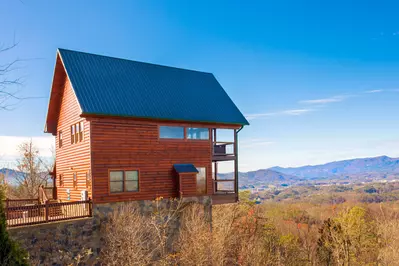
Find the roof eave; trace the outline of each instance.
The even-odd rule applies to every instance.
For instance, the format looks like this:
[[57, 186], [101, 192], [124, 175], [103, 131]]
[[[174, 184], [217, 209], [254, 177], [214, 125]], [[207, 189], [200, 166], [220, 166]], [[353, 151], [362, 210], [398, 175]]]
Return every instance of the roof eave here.
[[192, 120], [176, 119], [172, 118], [168, 118], [146, 117], [133, 116], [123, 115], [102, 114], [96, 113], [89, 113], [85, 112], [81, 114], [81, 117], [103, 117], [116, 118], [137, 119], [151, 121], [179, 122], [190, 123], [200, 123], [213, 124], [217, 124], [231, 126], [241, 127], [249, 125], [250, 124], [246, 121], [248, 123], [227, 122], [214, 121]]

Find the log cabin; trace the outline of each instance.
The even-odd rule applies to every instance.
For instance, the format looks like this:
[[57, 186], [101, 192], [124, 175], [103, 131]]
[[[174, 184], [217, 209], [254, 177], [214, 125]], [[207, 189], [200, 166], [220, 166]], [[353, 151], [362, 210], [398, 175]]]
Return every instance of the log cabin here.
[[[63, 201], [73, 201], [90, 197], [94, 204], [147, 200], [152, 200], [158, 197], [196, 197], [209, 196], [214, 204], [238, 202], [238, 133], [248, 122], [212, 74], [208, 73], [110, 57], [63, 49], [58, 48], [45, 126], [45, 132], [55, 136], [56, 158], [56, 166], [53, 172], [54, 194], [57, 199]], [[234, 178], [221, 180], [218, 176], [218, 162], [229, 161], [234, 165]], [[230, 129], [234, 139], [229, 142], [218, 140], [218, 129]]]

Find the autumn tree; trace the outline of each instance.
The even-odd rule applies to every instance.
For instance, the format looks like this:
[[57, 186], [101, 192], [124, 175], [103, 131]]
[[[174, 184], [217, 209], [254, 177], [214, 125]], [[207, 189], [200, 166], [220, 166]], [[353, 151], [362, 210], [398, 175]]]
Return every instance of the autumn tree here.
[[319, 248], [318, 253], [320, 259], [323, 264], [332, 265], [366, 265], [376, 261], [378, 256], [378, 247], [376, 227], [372, 220], [368, 216], [367, 211], [363, 208], [356, 206], [340, 213], [337, 217], [326, 220], [320, 230], [320, 237], [318, 241]]

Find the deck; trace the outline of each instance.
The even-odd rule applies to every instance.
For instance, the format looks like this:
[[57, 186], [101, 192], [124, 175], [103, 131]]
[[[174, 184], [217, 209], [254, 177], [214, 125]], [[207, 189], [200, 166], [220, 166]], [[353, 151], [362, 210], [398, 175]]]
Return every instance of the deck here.
[[[92, 216], [92, 203], [90, 199], [86, 201], [64, 202], [57, 202], [42, 204], [25, 204], [17, 206], [7, 207], [5, 208], [6, 220], [8, 227], [13, 227], [30, 225], [46, 223], [57, 221], [70, 220], [79, 218], [90, 217]], [[8, 200], [10, 204], [13, 200]]]

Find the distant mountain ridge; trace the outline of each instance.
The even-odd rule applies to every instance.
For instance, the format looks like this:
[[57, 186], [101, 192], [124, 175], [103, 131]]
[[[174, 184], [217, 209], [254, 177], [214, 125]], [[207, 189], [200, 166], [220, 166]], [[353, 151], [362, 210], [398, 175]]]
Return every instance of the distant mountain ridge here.
[[[390, 176], [399, 177], [399, 158], [391, 158], [387, 156], [378, 156], [380, 157], [365, 158], [361, 158], [346, 160], [331, 162], [320, 165], [312, 165], [297, 167], [290, 167], [286, 168], [277, 166], [265, 169], [260, 169], [255, 171], [243, 172], [239, 172], [239, 180], [240, 186], [256, 185], [263, 184], [290, 184], [310, 181], [313, 180], [335, 180], [363, 181], [369, 179], [377, 179], [386, 178]], [[233, 173], [227, 173], [225, 174], [218, 174], [219, 178], [225, 179], [229, 179], [233, 177]]]
[[346, 175], [376, 173], [399, 173], [399, 158], [391, 158], [387, 156], [380, 156], [378, 157], [366, 158], [362, 158], [332, 162], [320, 165], [311, 165], [299, 167], [292, 167], [288, 168], [278, 167], [279, 166], [270, 168], [271, 170], [304, 178], [313, 178], [317, 177], [322, 178]]

